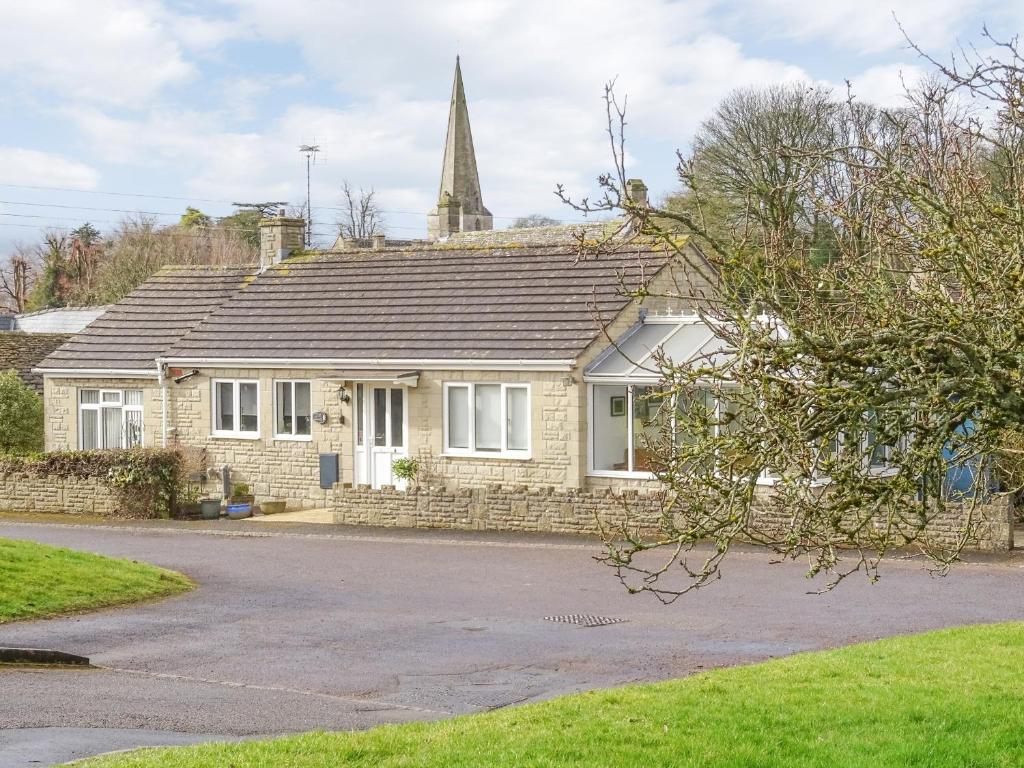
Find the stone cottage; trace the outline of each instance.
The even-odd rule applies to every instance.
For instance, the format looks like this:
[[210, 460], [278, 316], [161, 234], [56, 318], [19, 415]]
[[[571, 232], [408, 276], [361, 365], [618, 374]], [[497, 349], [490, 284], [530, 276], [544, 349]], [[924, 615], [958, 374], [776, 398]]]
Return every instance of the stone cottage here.
[[[392, 473], [395, 459], [419, 458], [423, 483], [464, 489], [496, 484], [567, 490], [645, 485], [653, 479], [640, 448], [644, 423], [632, 401], [641, 388], [656, 384], [657, 374], [636, 362], [660, 344], [681, 357], [695, 352], [712, 337], [682, 300], [637, 303], [623, 289], [650, 284], [654, 293], [696, 281], [676, 252], [664, 246], [625, 238], [609, 253], [582, 259], [564, 229], [492, 231], [492, 216], [483, 203], [461, 74], [457, 65], [437, 208], [428, 215], [429, 241], [390, 243], [379, 237], [368, 248], [341, 242], [325, 252], [302, 252], [305, 221], [280, 215], [261, 221], [260, 265], [249, 268], [166, 267], [41, 363], [45, 384], [47, 449], [98, 449], [136, 446], [191, 446], [205, 449], [208, 466], [251, 486], [257, 497], [286, 499], [294, 508], [328, 505], [335, 488], [349, 484], [379, 488], [401, 484]], [[640, 200], [647, 190], [634, 181], [630, 192]], [[626, 357], [610, 341], [627, 344]]]

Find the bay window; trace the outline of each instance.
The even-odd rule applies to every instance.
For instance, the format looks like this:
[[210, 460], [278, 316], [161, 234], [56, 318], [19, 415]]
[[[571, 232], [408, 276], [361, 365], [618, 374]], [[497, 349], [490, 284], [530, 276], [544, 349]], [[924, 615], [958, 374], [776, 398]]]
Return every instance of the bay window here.
[[444, 449], [447, 454], [528, 458], [530, 450], [530, 390], [528, 384], [476, 383], [449, 383], [444, 385]]
[[226, 380], [216, 379], [212, 381], [213, 395], [213, 436], [223, 437], [254, 438], [259, 437], [259, 386], [256, 380]]
[[117, 449], [139, 447], [143, 442], [143, 399], [142, 390], [80, 389], [79, 394], [79, 446], [81, 450]]
[[311, 383], [307, 381], [276, 381], [274, 393], [275, 413], [275, 438], [303, 440], [311, 438]]

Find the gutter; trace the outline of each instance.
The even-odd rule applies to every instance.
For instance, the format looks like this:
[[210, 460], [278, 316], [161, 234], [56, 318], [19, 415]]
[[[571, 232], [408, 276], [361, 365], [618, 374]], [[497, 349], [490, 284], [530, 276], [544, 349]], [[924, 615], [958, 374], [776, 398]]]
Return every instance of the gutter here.
[[40, 368], [32, 368], [31, 372], [56, 378], [132, 378], [149, 379], [154, 378], [154, 374], [137, 369], [96, 369]]
[[523, 359], [500, 359], [486, 360], [478, 359], [361, 358], [304, 359], [300, 358], [212, 358], [176, 357], [172, 358], [158, 358], [165, 366], [198, 367], [269, 368], [286, 368], [329, 369], [343, 367], [393, 369], [397, 366], [429, 370], [469, 369], [474, 370], [512, 370], [565, 371], [574, 370], [576, 363], [575, 359], [555, 360]]

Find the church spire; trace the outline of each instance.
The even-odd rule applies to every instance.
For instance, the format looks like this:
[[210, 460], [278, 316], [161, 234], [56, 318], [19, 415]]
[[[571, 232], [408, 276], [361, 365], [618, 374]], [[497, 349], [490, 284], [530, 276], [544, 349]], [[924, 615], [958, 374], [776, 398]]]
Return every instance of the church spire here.
[[445, 237], [455, 231], [489, 230], [493, 228], [493, 218], [483, 203], [461, 70], [460, 60], [457, 55], [440, 186], [438, 196], [438, 204], [428, 216], [428, 234], [431, 239]]

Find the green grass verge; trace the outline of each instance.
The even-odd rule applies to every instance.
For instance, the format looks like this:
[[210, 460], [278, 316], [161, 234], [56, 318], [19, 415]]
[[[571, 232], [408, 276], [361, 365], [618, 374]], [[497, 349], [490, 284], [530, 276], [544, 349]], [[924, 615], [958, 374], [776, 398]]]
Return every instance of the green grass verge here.
[[543, 703], [431, 723], [383, 727], [360, 733], [314, 733], [265, 741], [139, 751], [85, 761], [87, 768], [304, 767], [427, 768], [497, 768], [586, 766], [718, 768], [820, 766], [852, 768], [979, 766], [1021, 766], [1024, 760], [1024, 623], [969, 627], [892, 639], [826, 652], [803, 654], [762, 664], [713, 671], [679, 680], [564, 697]]
[[29, 541], [0, 539], [0, 623], [29, 618], [39, 618], [121, 604], [178, 593], [191, 588], [193, 583], [183, 575], [145, 564], [44, 545]]

